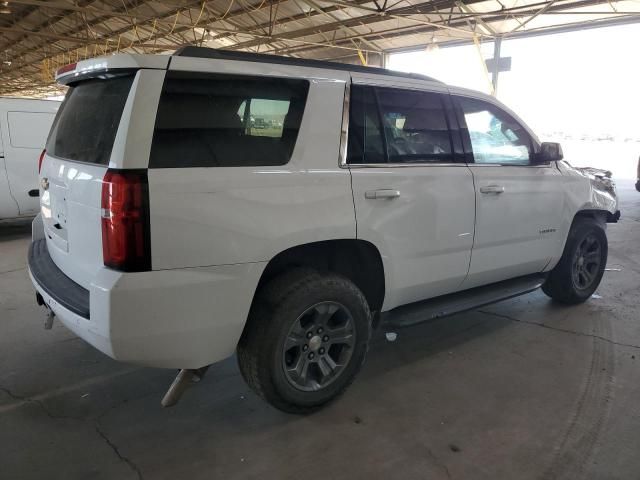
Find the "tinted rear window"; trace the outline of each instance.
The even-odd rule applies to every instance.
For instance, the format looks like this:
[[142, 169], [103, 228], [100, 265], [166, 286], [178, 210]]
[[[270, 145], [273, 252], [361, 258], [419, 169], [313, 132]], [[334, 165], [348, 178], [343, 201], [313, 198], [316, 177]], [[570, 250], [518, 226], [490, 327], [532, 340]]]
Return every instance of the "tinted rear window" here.
[[289, 161], [297, 138], [305, 106], [309, 83], [305, 80], [264, 77], [236, 76], [169, 72], [165, 80], [157, 114], [149, 168], [204, 167], [228, 167], [282, 165]]
[[107, 165], [109, 161], [115, 138], [125, 104], [134, 78], [132, 74], [106, 79], [93, 79], [84, 81], [69, 88], [65, 99], [58, 112], [47, 143], [47, 152], [51, 155], [65, 159]]
[[441, 93], [355, 85], [351, 88], [351, 103], [348, 148], [348, 164], [397, 163], [443, 163], [454, 162], [452, 144]]

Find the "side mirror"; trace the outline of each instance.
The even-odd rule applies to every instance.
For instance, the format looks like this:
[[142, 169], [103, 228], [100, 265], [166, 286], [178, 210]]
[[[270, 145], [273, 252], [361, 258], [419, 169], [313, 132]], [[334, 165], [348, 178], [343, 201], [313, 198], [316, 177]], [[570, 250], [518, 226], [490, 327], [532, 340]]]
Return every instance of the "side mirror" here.
[[559, 143], [551, 142], [543, 142], [541, 145], [540, 150], [536, 156], [536, 162], [541, 164], [559, 161], [563, 159], [563, 153], [561, 145]]

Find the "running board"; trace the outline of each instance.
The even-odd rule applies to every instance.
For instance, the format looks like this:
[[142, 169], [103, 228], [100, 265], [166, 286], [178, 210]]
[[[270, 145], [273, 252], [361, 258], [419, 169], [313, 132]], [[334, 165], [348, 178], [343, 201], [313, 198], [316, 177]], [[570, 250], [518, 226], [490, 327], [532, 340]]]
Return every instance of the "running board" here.
[[544, 282], [547, 276], [543, 274], [535, 274], [521, 277], [434, 298], [398, 307], [382, 314], [381, 324], [387, 327], [401, 328], [470, 310], [476, 308], [522, 295], [537, 290]]

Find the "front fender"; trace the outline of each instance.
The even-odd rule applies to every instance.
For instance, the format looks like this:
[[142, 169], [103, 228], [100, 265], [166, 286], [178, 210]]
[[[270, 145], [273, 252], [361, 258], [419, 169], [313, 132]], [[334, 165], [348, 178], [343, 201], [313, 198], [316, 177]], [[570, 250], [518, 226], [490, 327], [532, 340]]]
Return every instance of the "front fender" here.
[[563, 176], [562, 187], [564, 191], [564, 199], [562, 207], [562, 220], [557, 233], [557, 248], [546, 267], [545, 271], [551, 270], [561, 258], [571, 226], [577, 215], [586, 213], [590, 215], [599, 213], [598, 217], [603, 217], [608, 222], [616, 222], [620, 215], [618, 208], [618, 198], [615, 184], [610, 177], [610, 173], [605, 171], [591, 168], [575, 168], [565, 161], [557, 162], [557, 167]]
[[611, 172], [589, 167], [581, 168], [572, 167], [568, 162], [564, 161], [558, 163], [558, 167], [564, 175], [575, 178], [576, 182], [571, 182], [574, 188], [572, 194], [576, 207], [576, 212], [587, 210], [597, 210], [607, 212], [607, 221], [616, 221], [619, 216], [617, 190], [614, 182], [611, 178]]

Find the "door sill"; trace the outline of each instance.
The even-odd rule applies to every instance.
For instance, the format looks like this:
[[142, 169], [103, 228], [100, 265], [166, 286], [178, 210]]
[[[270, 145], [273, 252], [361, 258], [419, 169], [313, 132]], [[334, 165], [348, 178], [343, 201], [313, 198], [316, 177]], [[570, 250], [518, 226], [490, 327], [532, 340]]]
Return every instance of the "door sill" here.
[[401, 306], [382, 313], [381, 324], [389, 327], [400, 328], [451, 315], [505, 300], [531, 292], [541, 287], [546, 278], [546, 274], [533, 274], [491, 284]]

